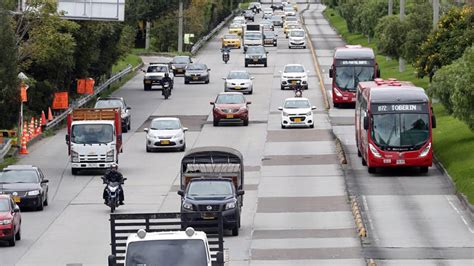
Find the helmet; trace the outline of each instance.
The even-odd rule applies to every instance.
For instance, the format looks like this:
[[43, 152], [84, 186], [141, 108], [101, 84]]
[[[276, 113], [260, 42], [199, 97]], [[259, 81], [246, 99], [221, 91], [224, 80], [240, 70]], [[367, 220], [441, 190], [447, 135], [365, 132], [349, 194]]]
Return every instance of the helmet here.
[[114, 163], [111, 164], [110, 168], [113, 169], [117, 170], [118, 168], [118, 164], [114, 162]]

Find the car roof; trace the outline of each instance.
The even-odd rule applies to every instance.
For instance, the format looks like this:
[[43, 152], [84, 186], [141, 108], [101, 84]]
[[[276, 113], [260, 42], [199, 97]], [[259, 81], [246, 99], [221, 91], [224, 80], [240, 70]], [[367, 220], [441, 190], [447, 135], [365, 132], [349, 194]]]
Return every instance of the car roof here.
[[294, 66], [302, 66], [303, 68], [305, 67], [301, 64], [287, 64], [283, 67], [287, 68], [285, 67]]
[[243, 93], [241, 92], [220, 92], [218, 95], [218, 96], [223, 95], [242, 95], [243, 97]]
[[175, 120], [180, 121], [180, 119], [176, 117], [160, 117], [152, 119], [152, 121], [167, 120]]
[[30, 165], [10, 165], [3, 169], [4, 171], [9, 170], [37, 170], [38, 168], [34, 166]]
[[419, 87], [409, 86], [384, 86], [380, 87], [375, 87], [371, 88], [370, 95], [371, 93], [370, 99], [371, 103], [384, 103], [407, 102], [428, 102], [429, 100], [424, 89]]
[[194, 178], [190, 179], [189, 183], [196, 182], [212, 181], [227, 182], [232, 182], [234, 181], [230, 178], [220, 177], [204, 177], [202, 178]]
[[239, 72], [243, 72], [248, 73], [248, 71], [246, 70], [232, 70], [228, 72], [230, 73]]
[[122, 101], [124, 100], [123, 97], [100, 97], [96, 100], [98, 101], [103, 100], [118, 100]]
[[352, 59], [356, 58], [363, 59], [374, 59], [375, 57], [374, 52], [371, 48], [363, 47], [359, 47], [353, 46], [351, 47], [342, 47], [336, 48], [334, 55], [335, 60], [336, 59]]
[[300, 97], [293, 97], [289, 98], [286, 98], [285, 101], [290, 101], [299, 100], [304, 101], [302, 100], [306, 101], [310, 101], [309, 100], [308, 98]]

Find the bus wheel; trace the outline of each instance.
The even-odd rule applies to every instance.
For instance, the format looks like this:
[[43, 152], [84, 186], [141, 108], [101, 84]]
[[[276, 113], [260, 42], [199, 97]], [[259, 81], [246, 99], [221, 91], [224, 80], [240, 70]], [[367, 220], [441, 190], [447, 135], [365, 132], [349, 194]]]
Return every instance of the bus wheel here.
[[427, 173], [428, 171], [428, 167], [426, 166], [422, 167], [420, 167], [420, 173]]
[[376, 172], [376, 168], [374, 167], [368, 167], [368, 172], [372, 174]]
[[357, 153], [358, 157], [362, 157], [362, 155], [359, 149], [357, 149]]
[[368, 165], [367, 164], [366, 160], [362, 157], [362, 165], [364, 166]]

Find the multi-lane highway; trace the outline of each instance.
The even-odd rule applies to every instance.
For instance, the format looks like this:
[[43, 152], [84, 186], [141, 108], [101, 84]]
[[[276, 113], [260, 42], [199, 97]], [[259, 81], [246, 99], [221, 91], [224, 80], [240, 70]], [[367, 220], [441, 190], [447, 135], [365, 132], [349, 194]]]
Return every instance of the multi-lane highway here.
[[[330, 113], [325, 110], [322, 93], [309, 49], [289, 49], [283, 33], [279, 27], [278, 47], [268, 47], [268, 67], [257, 66], [246, 68], [254, 78], [254, 94], [245, 96], [251, 101], [249, 126], [213, 126], [210, 102], [224, 87], [222, 78], [231, 70], [244, 69], [244, 57], [241, 50], [232, 50], [228, 65], [221, 62], [220, 39], [226, 29], [204, 46], [193, 61], [205, 63], [211, 68], [211, 83], [185, 85], [182, 77], [177, 77], [171, 98], [165, 101], [159, 91], [144, 91], [142, 83], [143, 75], [139, 74], [114, 94], [123, 97], [132, 108], [132, 130], [124, 135], [124, 151], [120, 156], [120, 170], [128, 179], [124, 187], [126, 205], [119, 208], [117, 212], [151, 212], [180, 211], [180, 199], [177, 193], [179, 165], [183, 152], [146, 153], [145, 148], [145, 131], [151, 118], [158, 116], [178, 116], [190, 130], [187, 134], [187, 148], [211, 145], [228, 146], [238, 149], [244, 155], [245, 173], [245, 197], [240, 235], [236, 237], [226, 236], [225, 242], [231, 265], [366, 265], [366, 258], [374, 258], [388, 265], [472, 265], [474, 257], [474, 236], [473, 225], [462, 210], [450, 184], [437, 168], [432, 168], [425, 177], [403, 172], [369, 175], [361, 165], [355, 151], [352, 121], [353, 109], [331, 109]], [[42, 168], [50, 182], [50, 204], [43, 212], [23, 211], [22, 239], [15, 248], [0, 246], [0, 265], [105, 265], [110, 250], [109, 209], [103, 203], [100, 173], [71, 176], [64, 137], [65, 129], [30, 147], [30, 154], [21, 158], [19, 164], [33, 164]], [[292, 91], [280, 91], [280, 70], [288, 63], [302, 63], [309, 71], [309, 90], [302, 92], [316, 107], [314, 129], [281, 129], [279, 108], [285, 98], [294, 96]], [[343, 45], [342, 40], [330, 27], [322, 16], [322, 6], [313, 3], [304, 15], [322, 70], [326, 87], [330, 84], [327, 74], [334, 47]], [[358, 237], [348, 200], [346, 186], [363, 202], [369, 235], [362, 243]], [[350, 163], [346, 168], [339, 165], [332, 131], [344, 142]], [[164, 61], [164, 58], [145, 57], [144, 62]]]

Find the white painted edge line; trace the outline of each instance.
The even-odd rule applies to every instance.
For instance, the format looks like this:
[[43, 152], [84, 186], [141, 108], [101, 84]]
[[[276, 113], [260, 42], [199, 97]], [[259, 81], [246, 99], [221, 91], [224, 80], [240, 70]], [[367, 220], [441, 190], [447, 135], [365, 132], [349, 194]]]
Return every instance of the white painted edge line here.
[[445, 196], [448, 202], [451, 206], [458, 214], [463, 222], [466, 226], [470, 232], [470, 233], [474, 234], [474, 230], [469, 224], [467, 220], [464, 216], [461, 210], [458, 209], [452, 201], [449, 196]]
[[[368, 203], [366, 198], [367, 197], [363, 195], [361, 196], [365, 211], [366, 211], [367, 218], [370, 229], [370, 231], [369, 231], [373, 237], [374, 240], [378, 241], [379, 239], [376, 233], [375, 228], [373, 224], [373, 221], [369, 210]], [[368, 236], [368, 233], [367, 234]]]

